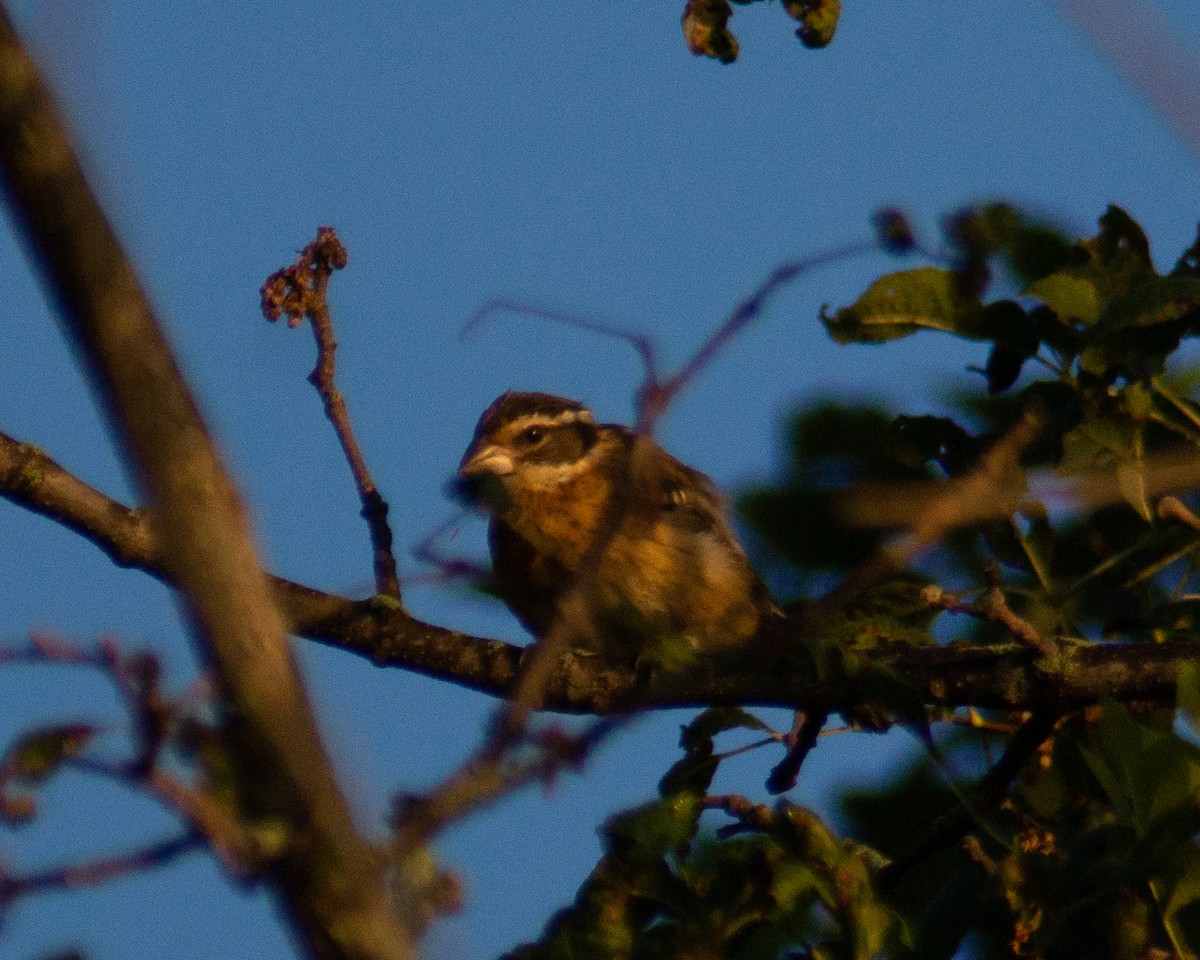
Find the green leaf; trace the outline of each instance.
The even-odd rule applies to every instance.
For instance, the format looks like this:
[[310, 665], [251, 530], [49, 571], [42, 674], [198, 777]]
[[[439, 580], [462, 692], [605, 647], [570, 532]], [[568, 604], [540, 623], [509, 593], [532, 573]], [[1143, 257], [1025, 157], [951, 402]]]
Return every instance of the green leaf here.
[[1100, 315], [1100, 304], [1095, 285], [1090, 279], [1064, 272], [1057, 272], [1033, 282], [1023, 291], [1024, 295], [1038, 298], [1064, 321], [1089, 325], [1096, 323]]
[[774, 874], [771, 884], [771, 893], [782, 909], [789, 910], [794, 909], [801, 903], [807, 904], [812, 899], [817, 886], [816, 877], [812, 866], [801, 861], [790, 860], [781, 864]]
[[1115, 205], [1110, 205], [1099, 220], [1100, 232], [1089, 244], [1102, 263], [1110, 264], [1127, 255], [1135, 260], [1145, 268], [1152, 269], [1152, 264], [1148, 239], [1141, 227], [1126, 211]]
[[1040, 339], [1033, 320], [1019, 304], [1011, 300], [1001, 300], [989, 304], [983, 308], [981, 324], [981, 335], [994, 342], [984, 372], [987, 378], [989, 394], [997, 394], [1009, 388], [1017, 379], [1026, 360], [1035, 355], [1040, 345]]
[[1026, 360], [1032, 355], [1017, 351], [997, 342], [989, 353], [988, 359], [983, 371], [988, 383], [988, 392], [993, 395], [1005, 391], [1017, 381]]
[[600, 829], [609, 852], [620, 859], [641, 862], [660, 859], [690, 841], [697, 833], [701, 811], [701, 795], [683, 790], [657, 802], [649, 803], [610, 818]]
[[1173, 853], [1170, 874], [1154, 885], [1156, 895], [1164, 893], [1162, 906], [1164, 920], [1174, 937], [1183, 941], [1178, 945], [1194, 956], [1200, 945], [1200, 851], [1194, 842], [1176, 843]]
[[719, 763], [719, 759], [713, 756], [714, 747], [713, 739], [718, 733], [732, 729], [741, 728], [771, 733], [771, 728], [741, 708], [709, 708], [682, 729], [680, 743], [686, 754], [670, 768], [660, 781], [659, 792], [662, 797], [669, 798], [678, 793], [689, 792], [698, 796], [706, 792]]
[[1120, 416], [1104, 416], [1087, 420], [1063, 436], [1063, 454], [1055, 471], [1061, 476], [1069, 476], [1097, 468], [1130, 461], [1137, 437], [1138, 426], [1131, 418]]
[[1095, 727], [1095, 747], [1084, 754], [1089, 766], [1113, 802], [1118, 818], [1133, 828], [1138, 837], [1144, 837], [1165, 819], [1173, 819], [1181, 813], [1191, 811], [1194, 798], [1200, 790], [1200, 750], [1166, 730], [1158, 729], [1136, 721], [1125, 705], [1107, 699], [1102, 702], [1102, 715]]
[[1177, 691], [1176, 700], [1178, 709], [1185, 715], [1194, 731], [1200, 723], [1200, 664], [1193, 660], [1186, 660], [1180, 669], [1177, 681]]
[[1106, 334], [1131, 328], [1143, 328], [1175, 321], [1188, 316], [1200, 307], [1200, 277], [1169, 276], [1152, 278], [1138, 285], [1125, 295], [1112, 301], [1098, 319], [1098, 326]]
[[840, 343], [881, 343], [907, 336], [921, 329], [938, 330], [974, 339], [981, 339], [981, 306], [977, 298], [960, 293], [956, 276], [952, 271], [934, 267], [922, 267], [885, 275], [874, 282], [853, 305], [840, 309], [830, 316], [822, 309], [821, 318], [833, 339]]
[[1021, 515], [1025, 522], [1023, 530], [1020, 524], [1014, 525], [1014, 530], [1027, 559], [1030, 568], [1035, 574], [1041, 586], [1048, 591], [1052, 589], [1054, 560], [1057, 538], [1044, 507], [1040, 503], [1032, 502], [1022, 508]]
[[1104, 304], [1124, 295], [1140, 284], [1156, 277], [1150, 255], [1148, 241], [1140, 226], [1119, 207], [1111, 206], [1100, 219], [1100, 232], [1090, 240], [1081, 241], [1080, 246], [1091, 257], [1086, 271], [1096, 284], [1100, 302]]
[[1115, 469], [1115, 479], [1122, 496], [1144, 521], [1152, 523], [1153, 513], [1149, 500], [1145, 473], [1146, 465], [1143, 453], [1143, 424], [1125, 415], [1093, 417], [1063, 436], [1063, 455], [1056, 469], [1060, 476], [1068, 476], [1092, 470], [1111, 467]]
[[1143, 460], [1139, 459], [1129, 462], [1118, 463], [1116, 470], [1118, 487], [1123, 497], [1147, 523], [1153, 522], [1153, 511], [1149, 501]]
[[1081, 368], [1105, 379], [1121, 374], [1129, 378], [1150, 378], [1162, 372], [1166, 360], [1178, 347], [1183, 336], [1193, 335], [1200, 326], [1200, 277], [1166, 277], [1144, 282], [1109, 304], [1089, 337], [1080, 362]]

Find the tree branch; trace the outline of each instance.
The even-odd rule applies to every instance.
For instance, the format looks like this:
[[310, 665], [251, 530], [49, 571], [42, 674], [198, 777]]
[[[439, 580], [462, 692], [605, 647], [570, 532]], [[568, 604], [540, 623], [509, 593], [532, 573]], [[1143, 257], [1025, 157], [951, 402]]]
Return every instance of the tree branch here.
[[[1106, 644], [1062, 643], [1055, 663], [1032, 667], [1037, 654], [1020, 644], [985, 647], [891, 647], [874, 653], [874, 663], [904, 678], [926, 704], [946, 706], [968, 705], [1026, 711], [1046, 707], [1068, 711], [1095, 703], [1105, 693], [1117, 699], [1173, 704], [1180, 665], [1200, 656], [1200, 641], [1180, 640], [1157, 644], [1127, 643]], [[340, 597], [274, 577], [271, 582], [290, 630], [299, 636], [358, 655], [382, 667], [400, 667], [500, 698], [510, 696], [522, 653], [521, 647], [424, 623], [400, 609]], [[631, 666], [594, 657], [567, 657], [544, 688], [542, 708], [561, 712], [602, 714], [718, 703], [799, 707], [817, 704], [839, 711], [862, 703], [850, 680], [819, 680], [799, 667], [780, 668], [775, 645], [770, 652], [752, 653], [705, 673], [654, 673], [640, 677]], [[78, 480], [40, 451], [0, 434], [0, 495], [80, 533], [123, 565], [140, 569], [171, 585], [173, 580], [160, 561], [143, 512], [129, 509]]]
[[148, 847], [125, 854], [107, 857], [83, 863], [69, 865], [23, 876], [10, 876], [0, 872], [0, 910], [23, 896], [59, 890], [68, 890], [97, 885], [137, 872], [167, 864], [179, 856], [203, 847], [203, 839], [199, 834], [188, 832]]
[[725, 319], [676, 372], [666, 377], [660, 375], [657, 349], [648, 336], [614, 325], [524, 302], [504, 298], [490, 300], [474, 313], [463, 326], [462, 336], [466, 337], [484, 321], [496, 313], [509, 312], [541, 318], [625, 341], [636, 351], [643, 365], [643, 380], [637, 391], [637, 430], [651, 436], [657, 423], [672, 402], [741, 330], [756, 320], [769, 301], [783, 288], [813, 270], [884, 248], [901, 254], [912, 248], [912, 239], [902, 215], [894, 211], [883, 211], [877, 219], [880, 234], [876, 239], [851, 243], [802, 258], [787, 261], [777, 266]]
[[259, 566], [244, 511], [176, 365], [139, 282], [86, 181], [48, 91], [4, 11], [0, 7], [0, 167], [11, 212], [80, 361], [89, 372], [132, 473], [151, 501], [160, 564], [179, 589], [200, 655], [214, 670], [223, 696], [223, 726], [234, 762], [243, 812], [250, 820], [268, 819], [284, 829], [284, 843], [265, 871], [301, 947], [314, 957], [407, 960], [412, 954], [402, 927], [390, 908], [378, 858], [356, 831], [320, 741], [268, 583]]
[[886, 890], [895, 886], [909, 870], [935, 852], [962, 840], [979, 822], [980, 817], [988, 815], [1003, 802], [1009, 787], [1038, 748], [1052, 735], [1061, 715], [1051, 711], [1039, 711], [1032, 714], [1010, 739], [1002, 756], [981, 779], [975, 790], [973, 806], [957, 806], [936, 821], [929, 832], [908, 853], [894, 861], [881, 871], [879, 879], [882, 888]]
[[601, 720], [575, 736], [554, 727], [531, 739], [535, 751], [532, 757], [514, 759], [504, 754], [496, 756], [478, 755], [460, 767], [433, 791], [425, 795], [401, 795], [396, 798], [392, 819], [396, 832], [394, 848], [399, 859], [410, 855], [444, 829], [530, 783], [537, 782], [549, 783], [564, 768], [581, 766], [593, 750], [621, 725], [621, 721]]
[[273, 323], [286, 314], [289, 327], [296, 327], [306, 316], [311, 323], [317, 347], [317, 362], [308, 379], [321, 397], [326, 415], [333, 426], [353, 476], [362, 506], [361, 514], [367, 523], [372, 544], [377, 593], [401, 601], [401, 590], [392, 546], [393, 536], [388, 522], [389, 506], [374, 483], [351, 425], [345, 399], [335, 383], [335, 355], [337, 346], [328, 301], [328, 286], [333, 270], [345, 268], [348, 253], [331, 227], [319, 227], [316, 240], [305, 247], [294, 264], [275, 272], [264, 282], [261, 292], [263, 314]]

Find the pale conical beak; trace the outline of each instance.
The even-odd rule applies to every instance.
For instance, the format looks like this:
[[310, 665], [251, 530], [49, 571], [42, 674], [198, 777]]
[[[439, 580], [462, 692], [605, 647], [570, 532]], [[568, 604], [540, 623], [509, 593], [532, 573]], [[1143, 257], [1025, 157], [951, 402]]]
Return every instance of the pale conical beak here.
[[446, 491], [452, 498], [471, 506], [479, 506], [483, 503], [494, 499], [497, 494], [498, 478], [512, 473], [514, 469], [514, 457], [511, 449], [498, 445], [488, 445], [479, 449], [469, 448], [463, 458], [455, 476], [447, 486]]
[[473, 476], [488, 473], [498, 476], [510, 475], [514, 469], [513, 453], [509, 448], [498, 445], [488, 445], [476, 451], [469, 449], [460, 464], [458, 472], [460, 476]]

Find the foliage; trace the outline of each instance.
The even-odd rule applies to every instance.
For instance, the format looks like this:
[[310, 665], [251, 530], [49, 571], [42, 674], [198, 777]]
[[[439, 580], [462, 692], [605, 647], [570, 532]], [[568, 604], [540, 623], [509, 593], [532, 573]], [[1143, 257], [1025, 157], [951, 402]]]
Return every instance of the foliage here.
[[[838, 342], [879, 344], [927, 329], [988, 345], [978, 393], [954, 400], [959, 416], [891, 415], [876, 407], [816, 404], [791, 421], [787, 462], [777, 483], [746, 494], [740, 505], [776, 591], [791, 591], [791, 609], [802, 615], [821, 585], [859, 569], [971, 478], [993, 484], [990, 508], [942, 528], [948, 534], [914, 554], [914, 566], [876, 583], [822, 623], [818, 669], [860, 670], [878, 645], [1012, 643], [1015, 622], [1051, 646], [1118, 640], [1149, 644], [1194, 634], [1199, 526], [1187, 499], [1164, 496], [1196, 487], [1200, 408], [1187, 396], [1187, 375], [1167, 363], [1200, 326], [1200, 242], [1160, 275], [1139, 224], [1113, 206], [1101, 218], [1096, 236], [1072, 243], [1060, 232], [1006, 205], [964, 211], [947, 221], [948, 253], [930, 264], [879, 277], [855, 303], [822, 315]], [[996, 760], [1007, 736], [1034, 722], [1005, 712], [930, 713], [905, 698], [901, 683], [876, 685], [884, 718], [915, 727], [930, 748], [891, 784], [840, 798], [848, 836], [785, 800], [770, 808], [744, 797], [709, 797], [708, 789], [721, 758], [712, 736], [762, 724], [743, 711], [710, 710], [683, 731], [684, 756], [662, 781], [659, 800], [615, 818], [604, 827], [605, 855], [573, 904], [548, 925], [544, 938], [512, 955], [518, 958], [1020, 956], [1044, 958], [1194, 956], [1200, 950], [1200, 754], [1187, 723], [1200, 711], [1200, 670], [1186, 669], [1180, 678], [1181, 736], [1173, 712], [1108, 701], [1049, 723], [1019, 752], [1020, 732], [1007, 738], [1013, 758]], [[932, 606], [921, 584], [941, 584], [956, 601]], [[729, 824], [705, 830], [705, 811], [723, 811]]]
[[[707, 56], [725, 63], [731, 63], [737, 59], [739, 51], [738, 41], [727, 25], [734, 12], [729, 0], [687, 0], [682, 18], [682, 25], [686, 43], [693, 54]], [[788, 16], [799, 24], [795, 32], [803, 45], [811, 49], [822, 49], [833, 40], [841, 13], [841, 0], [784, 0], [782, 5]], [[762, 0], [733, 0], [738, 4], [745, 5]]]
[[683, 729], [681, 740], [686, 755], [661, 779], [659, 800], [613, 818], [604, 826], [605, 856], [581, 889], [575, 904], [552, 920], [542, 943], [513, 952], [511, 960], [557, 960], [561, 958], [740, 958], [746, 960], [775, 957], [794, 943], [809, 942], [812, 957], [869, 958], [899, 946], [907, 936], [898, 914], [879, 899], [872, 879], [873, 853], [836, 837], [812, 811], [782, 801], [773, 809], [735, 803], [739, 825], [718, 835], [699, 835], [708, 789], [721, 759], [714, 752], [713, 736], [731, 728], [764, 729], [762, 724], [741, 710], [711, 709]]

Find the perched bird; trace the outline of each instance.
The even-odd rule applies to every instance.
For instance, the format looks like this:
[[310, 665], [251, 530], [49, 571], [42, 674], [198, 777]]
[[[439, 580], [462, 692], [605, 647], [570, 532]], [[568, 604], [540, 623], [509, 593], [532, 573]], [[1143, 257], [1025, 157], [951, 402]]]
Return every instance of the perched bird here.
[[511, 392], [503, 394], [482, 414], [453, 484], [459, 498], [491, 514], [489, 534], [495, 590], [536, 639], [545, 636], [559, 616], [560, 602], [578, 579], [588, 612], [586, 629], [573, 639], [574, 645], [637, 659], [678, 640], [682, 648], [704, 653], [730, 648], [754, 636], [763, 617], [777, 613], [725, 519], [723, 501], [708, 477], [676, 460], [648, 438], [619, 425], [596, 423], [591, 411], [578, 402], [543, 393]]

